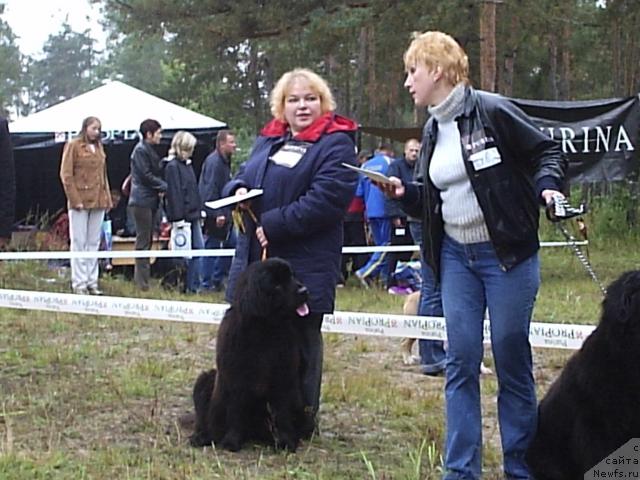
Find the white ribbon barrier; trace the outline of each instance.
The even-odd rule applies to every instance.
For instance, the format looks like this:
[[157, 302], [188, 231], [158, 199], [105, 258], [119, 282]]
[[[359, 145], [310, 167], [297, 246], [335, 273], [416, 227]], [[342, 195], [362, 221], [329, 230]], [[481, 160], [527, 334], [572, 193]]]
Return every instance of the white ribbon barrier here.
[[[325, 315], [322, 330], [326, 332], [349, 334], [360, 334], [390, 337], [406, 337], [442, 340], [446, 340], [445, 321], [444, 317], [411, 316], [375, 313], [349, 312], [334, 312], [334, 316]], [[559, 324], [532, 322], [530, 326], [530, 342], [533, 347], [541, 347], [577, 350], [581, 347], [583, 342], [595, 328], [591, 325]], [[485, 320], [483, 332], [485, 343], [490, 343], [490, 327], [489, 320]]]
[[[81, 258], [148, 258], [152, 257], [159, 258], [200, 257], [234, 256], [235, 249], [200, 249], [198, 250], [128, 250], [106, 251], [33, 251], [11, 252], [0, 252], [0, 260], [55, 260]], [[418, 245], [394, 245], [392, 246], [365, 246], [343, 247], [342, 253], [399, 252], [418, 252]], [[558, 247], [569, 246], [569, 242], [541, 242], [541, 247]], [[581, 246], [588, 245], [588, 241], [575, 242], [575, 245]]]
[[218, 249], [212, 250], [202, 249], [200, 250], [128, 250], [106, 251], [34, 251], [12, 252], [0, 252], [0, 260], [56, 260], [82, 258], [158, 258], [201, 257], [234, 256], [235, 249]]
[[[82, 314], [124, 317], [170, 321], [212, 324], [219, 324], [229, 305], [195, 302], [145, 299], [121, 297], [80, 295], [76, 294], [0, 289], [0, 307]], [[446, 340], [444, 318], [356, 312], [335, 312], [334, 315], [325, 315], [322, 331], [332, 333], [394, 337], [405, 337]], [[595, 327], [588, 325], [571, 325], [540, 323], [531, 323], [530, 338], [531, 346], [567, 349], [579, 349], [583, 342]], [[485, 343], [489, 342], [489, 322], [485, 320], [484, 329]]]

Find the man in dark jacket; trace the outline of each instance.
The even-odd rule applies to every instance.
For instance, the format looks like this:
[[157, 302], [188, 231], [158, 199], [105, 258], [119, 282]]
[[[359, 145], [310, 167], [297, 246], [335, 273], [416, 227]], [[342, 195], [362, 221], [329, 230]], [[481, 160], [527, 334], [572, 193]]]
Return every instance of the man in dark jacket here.
[[[222, 197], [222, 189], [231, 178], [231, 158], [236, 149], [235, 135], [229, 130], [220, 130], [216, 137], [216, 149], [207, 156], [203, 164], [198, 186], [199, 193], [203, 202], [215, 201]], [[206, 217], [204, 226], [205, 244], [205, 249], [235, 248], [235, 234], [232, 227], [231, 214], [231, 208], [227, 207], [221, 209], [213, 210], [205, 206]], [[231, 263], [231, 257], [205, 257], [203, 263], [203, 288], [218, 291], [222, 291], [223, 280], [229, 270]]]
[[[151, 250], [154, 220], [159, 204], [160, 199], [166, 191], [167, 185], [162, 177], [160, 157], [153, 146], [159, 144], [161, 139], [161, 124], [154, 119], [147, 119], [140, 124], [141, 141], [134, 147], [131, 157], [131, 191], [128, 205], [135, 221], [136, 231], [135, 250]], [[135, 258], [134, 279], [135, 283], [140, 289], [145, 291], [149, 289], [150, 267], [150, 262], [148, 258]]]
[[[385, 213], [391, 222], [391, 245], [413, 245], [414, 242], [410, 228], [409, 222], [416, 223], [419, 219], [407, 216], [403, 210], [400, 200], [386, 198], [385, 201]], [[414, 138], [406, 141], [404, 148], [404, 156], [393, 160], [389, 166], [386, 176], [395, 176], [407, 182], [412, 181], [413, 177], [414, 169], [420, 148], [420, 142]], [[397, 287], [393, 278], [398, 261], [406, 261], [410, 260], [412, 252], [391, 252], [388, 258], [389, 264], [390, 284], [389, 293], [397, 294], [412, 293], [403, 291], [403, 287]]]
[[0, 250], [5, 249], [10, 241], [12, 224], [13, 224], [15, 212], [15, 168], [11, 140], [6, 118], [0, 117], [0, 168], [3, 178], [3, 185], [0, 191]]

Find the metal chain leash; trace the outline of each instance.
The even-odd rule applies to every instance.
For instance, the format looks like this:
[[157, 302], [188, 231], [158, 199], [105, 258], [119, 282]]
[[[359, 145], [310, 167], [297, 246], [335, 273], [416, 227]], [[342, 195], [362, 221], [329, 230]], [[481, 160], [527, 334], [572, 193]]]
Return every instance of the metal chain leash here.
[[561, 232], [576, 256], [582, 264], [587, 272], [600, 289], [604, 296], [606, 294], [606, 289], [597, 276], [590, 262], [577, 244], [575, 237], [566, 229], [562, 223], [557, 222], [555, 225]]
[[546, 207], [546, 215], [549, 220], [556, 225], [565, 238], [571, 248], [590, 276], [600, 289], [604, 296], [607, 290], [597, 276], [589, 260], [578, 246], [575, 238], [565, 227], [562, 223], [562, 221], [577, 217], [578, 222], [582, 222], [580, 216], [586, 213], [587, 209], [586, 205], [582, 204], [578, 207], [571, 206], [567, 200], [561, 195], [554, 195], [552, 202]]

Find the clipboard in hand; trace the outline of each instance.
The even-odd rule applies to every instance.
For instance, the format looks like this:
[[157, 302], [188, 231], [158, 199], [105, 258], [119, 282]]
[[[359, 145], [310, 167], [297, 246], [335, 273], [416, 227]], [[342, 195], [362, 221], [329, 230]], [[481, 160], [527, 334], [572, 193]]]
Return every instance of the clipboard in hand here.
[[205, 202], [205, 206], [213, 210], [214, 210], [231, 205], [245, 201], [263, 194], [263, 189], [250, 189], [246, 194], [240, 195], [234, 195], [227, 197], [222, 198], [218, 200], [213, 201]]
[[348, 168], [366, 176], [371, 179], [371, 180], [381, 184], [388, 184], [392, 185], [393, 184], [388, 177], [381, 173], [357, 167], [347, 163], [342, 163], [342, 165]]

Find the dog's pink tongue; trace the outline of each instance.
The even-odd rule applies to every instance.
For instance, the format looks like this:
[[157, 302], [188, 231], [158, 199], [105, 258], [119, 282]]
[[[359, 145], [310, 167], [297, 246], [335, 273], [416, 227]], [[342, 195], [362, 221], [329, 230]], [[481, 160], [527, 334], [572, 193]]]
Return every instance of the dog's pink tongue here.
[[309, 309], [307, 304], [305, 303], [303, 304], [297, 308], [296, 313], [297, 311], [298, 315], [302, 317], [308, 315], [309, 313]]

